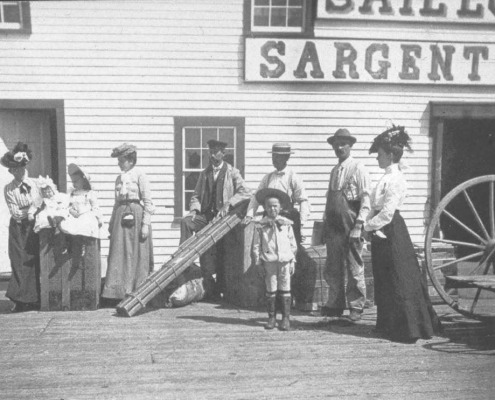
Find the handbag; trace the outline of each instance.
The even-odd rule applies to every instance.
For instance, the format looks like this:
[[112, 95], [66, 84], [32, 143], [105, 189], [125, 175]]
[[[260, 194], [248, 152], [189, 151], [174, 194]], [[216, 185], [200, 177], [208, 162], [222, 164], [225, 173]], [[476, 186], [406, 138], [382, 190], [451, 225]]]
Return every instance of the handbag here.
[[122, 212], [121, 223], [122, 227], [127, 228], [131, 228], [135, 226], [135, 216], [130, 207], [130, 203], [128, 202], [127, 201], [126, 207], [123, 213]]

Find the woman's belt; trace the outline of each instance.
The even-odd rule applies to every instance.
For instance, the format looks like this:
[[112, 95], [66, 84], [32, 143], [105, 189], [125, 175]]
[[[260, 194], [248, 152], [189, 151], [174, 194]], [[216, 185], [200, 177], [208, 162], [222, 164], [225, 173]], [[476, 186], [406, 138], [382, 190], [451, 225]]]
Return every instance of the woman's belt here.
[[130, 200], [123, 200], [119, 201], [119, 205], [127, 205], [132, 203], [139, 204], [140, 204], [140, 200], [136, 199], [134, 200], [128, 199]]

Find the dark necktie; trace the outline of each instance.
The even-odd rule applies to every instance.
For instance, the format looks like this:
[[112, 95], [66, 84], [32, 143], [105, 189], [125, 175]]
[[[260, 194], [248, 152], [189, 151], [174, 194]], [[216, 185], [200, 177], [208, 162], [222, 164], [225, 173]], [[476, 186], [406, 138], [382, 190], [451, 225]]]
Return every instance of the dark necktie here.
[[31, 186], [24, 182], [23, 181], [19, 187], [20, 191], [20, 193], [25, 194], [26, 194], [30, 193], [31, 189]]

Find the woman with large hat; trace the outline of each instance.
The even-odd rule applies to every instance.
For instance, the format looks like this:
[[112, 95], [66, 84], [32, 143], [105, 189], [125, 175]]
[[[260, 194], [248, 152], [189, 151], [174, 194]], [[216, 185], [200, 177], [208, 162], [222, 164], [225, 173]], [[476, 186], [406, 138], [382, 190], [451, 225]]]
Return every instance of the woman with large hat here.
[[125, 295], [132, 292], [147, 278], [153, 267], [153, 254], [151, 228], [151, 217], [154, 212], [154, 206], [152, 201], [150, 184], [146, 175], [139, 169], [135, 167], [137, 160], [137, 148], [133, 145], [125, 143], [113, 149], [111, 157], [117, 158], [121, 173], [117, 178], [115, 184], [115, 203], [109, 224], [110, 244], [106, 277], [102, 297], [117, 301], [123, 299]]
[[372, 211], [364, 225], [364, 231], [372, 232], [371, 245], [372, 264], [374, 279], [375, 300], [377, 307], [377, 316], [376, 329], [377, 333], [394, 341], [413, 343], [419, 338], [427, 339], [440, 331], [440, 323], [429, 298], [425, 278], [420, 269], [409, 233], [400, 212], [406, 198], [407, 184], [399, 163], [405, 148], [410, 150], [410, 139], [403, 127], [395, 126], [377, 136], [371, 146], [369, 153], [377, 153], [378, 165], [386, 171], [371, 194]]
[[12, 272], [6, 295], [14, 304], [11, 312], [21, 312], [39, 308], [39, 273], [40, 269], [39, 256], [39, 242], [38, 235], [33, 231], [34, 223], [33, 204], [39, 200], [39, 194], [35, 181], [28, 177], [26, 167], [32, 158], [32, 152], [25, 143], [18, 142], [14, 148], [2, 156], [0, 162], [15, 177], [4, 189], [5, 198], [11, 217], [9, 227], [9, 238], [8, 249]]

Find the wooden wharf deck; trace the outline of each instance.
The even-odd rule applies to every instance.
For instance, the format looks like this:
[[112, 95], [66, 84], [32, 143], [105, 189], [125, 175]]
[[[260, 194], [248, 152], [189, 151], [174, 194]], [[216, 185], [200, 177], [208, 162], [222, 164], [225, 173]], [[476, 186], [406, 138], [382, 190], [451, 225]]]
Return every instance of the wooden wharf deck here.
[[375, 308], [367, 309], [361, 322], [354, 325], [324, 323], [323, 318], [295, 311], [292, 318], [293, 330], [289, 332], [267, 331], [262, 328], [267, 316], [263, 310], [242, 310], [227, 305], [203, 302], [176, 309], [157, 309], [129, 318], [120, 317], [110, 308], [88, 311], [8, 313], [9, 304], [0, 290], [0, 395], [2, 399], [249, 399], [315, 399], [319, 398], [352, 399], [492, 399], [495, 388], [495, 334], [493, 326], [471, 320], [454, 313], [446, 306], [435, 306], [444, 321], [446, 336], [419, 341], [415, 344], [401, 344], [374, 337], [371, 331], [376, 317]]

